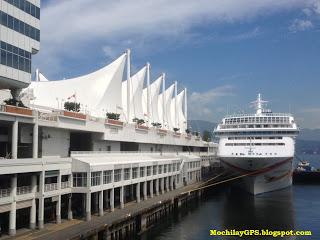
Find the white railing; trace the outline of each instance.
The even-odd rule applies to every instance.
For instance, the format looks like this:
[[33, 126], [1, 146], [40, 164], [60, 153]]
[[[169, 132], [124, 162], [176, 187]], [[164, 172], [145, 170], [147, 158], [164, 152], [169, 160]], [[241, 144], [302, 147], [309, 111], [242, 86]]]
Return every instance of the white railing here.
[[67, 182], [61, 182], [61, 189], [69, 188], [70, 186], [70, 181], [65, 181]]
[[31, 193], [32, 191], [32, 186], [20, 186], [22, 187], [17, 187], [17, 195], [21, 195]]
[[53, 183], [49, 184], [45, 184], [44, 189], [45, 192], [57, 190], [58, 188], [58, 184], [56, 183]]
[[0, 189], [0, 198], [9, 197], [11, 193], [11, 189], [9, 188], [7, 189]]
[[[262, 113], [261, 116], [260, 115], [257, 117], [271, 116], [285, 116], [290, 117], [293, 115], [289, 113]], [[253, 117], [257, 116], [257, 115], [253, 113], [254, 114], [243, 114], [239, 113], [241, 114], [234, 114], [228, 115], [224, 118], [240, 117]]]

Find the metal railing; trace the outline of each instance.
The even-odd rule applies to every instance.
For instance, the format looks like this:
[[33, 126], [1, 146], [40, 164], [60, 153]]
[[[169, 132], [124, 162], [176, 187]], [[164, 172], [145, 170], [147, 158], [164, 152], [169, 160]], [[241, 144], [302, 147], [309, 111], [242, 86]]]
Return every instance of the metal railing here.
[[58, 184], [56, 183], [53, 183], [49, 184], [45, 184], [44, 189], [45, 192], [57, 190], [58, 188]]
[[70, 186], [70, 181], [65, 181], [67, 182], [61, 182], [61, 189], [69, 188]]
[[32, 191], [32, 186], [20, 186], [22, 187], [17, 187], [17, 195], [21, 195], [31, 193]]
[[9, 188], [7, 189], [0, 189], [0, 198], [2, 198], [9, 197], [11, 193], [11, 189]]

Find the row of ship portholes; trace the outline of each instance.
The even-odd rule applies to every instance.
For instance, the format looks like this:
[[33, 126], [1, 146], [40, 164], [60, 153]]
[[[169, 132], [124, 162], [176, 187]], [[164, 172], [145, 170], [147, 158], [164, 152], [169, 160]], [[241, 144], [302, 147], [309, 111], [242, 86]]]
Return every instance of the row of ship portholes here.
[[[273, 154], [274, 156], [278, 154], [276, 153], [264, 153], [266, 154], [260, 153], [249, 153], [246, 155], [255, 156], [253, 155], [259, 156], [268, 155], [272, 156]], [[247, 154], [243, 153], [232, 153], [232, 155], [240, 156], [244, 156]]]

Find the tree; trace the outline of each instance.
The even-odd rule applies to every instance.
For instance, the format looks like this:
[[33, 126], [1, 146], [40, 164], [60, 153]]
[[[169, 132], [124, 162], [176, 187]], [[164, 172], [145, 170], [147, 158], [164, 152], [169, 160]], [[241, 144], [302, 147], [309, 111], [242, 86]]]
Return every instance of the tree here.
[[202, 136], [202, 140], [208, 142], [212, 141], [211, 140], [211, 134], [208, 130], [204, 130]]
[[22, 101], [11, 98], [12, 99], [8, 99], [4, 100], [5, 104], [13, 106], [23, 107], [26, 108], [26, 107], [22, 102]]

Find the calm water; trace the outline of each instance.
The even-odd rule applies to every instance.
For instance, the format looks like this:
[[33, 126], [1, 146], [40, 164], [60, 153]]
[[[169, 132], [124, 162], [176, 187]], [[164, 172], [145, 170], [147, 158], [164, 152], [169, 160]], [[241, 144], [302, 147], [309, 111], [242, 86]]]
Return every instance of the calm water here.
[[[282, 190], [257, 196], [252, 196], [236, 189], [231, 187], [226, 187], [210, 194], [207, 199], [189, 206], [187, 210], [168, 218], [158, 225], [142, 235], [139, 239], [144, 240], [150, 239], [161, 240], [218, 239], [239, 239], [234, 237], [230, 238], [224, 237], [209, 237], [209, 229], [225, 230], [223, 229], [235, 229], [239, 230], [252, 229], [287, 230], [311, 230], [313, 234], [311, 237], [297, 238], [295, 240], [315, 239], [320, 240], [320, 185], [294, 185], [292, 187]], [[250, 239], [268, 239], [255, 237]], [[309, 162], [315, 162], [318, 160], [313, 160]]]

